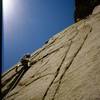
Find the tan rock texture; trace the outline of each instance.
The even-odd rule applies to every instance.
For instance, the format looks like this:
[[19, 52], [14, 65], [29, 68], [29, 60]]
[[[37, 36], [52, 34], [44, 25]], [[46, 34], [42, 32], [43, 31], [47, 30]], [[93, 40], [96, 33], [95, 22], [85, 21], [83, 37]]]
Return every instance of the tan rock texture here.
[[2, 75], [2, 95], [4, 95], [3, 99], [6, 100], [100, 100], [100, 13], [97, 13], [90, 16], [86, 19], [80, 21], [67, 28], [61, 32], [52, 37], [44, 46], [32, 54], [31, 60], [33, 64], [28, 70], [24, 71], [24, 69], [20, 67], [18, 73], [15, 72], [15, 66], [11, 69]]

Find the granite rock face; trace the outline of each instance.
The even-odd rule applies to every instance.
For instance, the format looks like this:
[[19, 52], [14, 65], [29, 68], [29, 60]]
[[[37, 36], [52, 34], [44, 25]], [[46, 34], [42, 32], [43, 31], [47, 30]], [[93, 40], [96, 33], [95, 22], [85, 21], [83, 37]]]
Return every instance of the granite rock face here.
[[2, 80], [2, 95], [4, 100], [100, 100], [100, 13], [97, 13], [90, 16], [86, 19], [80, 21], [67, 28], [61, 32], [52, 37], [44, 46], [32, 54], [31, 60], [33, 64], [29, 69], [25, 71], [20, 67], [18, 68], [19, 72], [17, 74], [15, 71], [15, 66], [4, 74], [3, 73]]

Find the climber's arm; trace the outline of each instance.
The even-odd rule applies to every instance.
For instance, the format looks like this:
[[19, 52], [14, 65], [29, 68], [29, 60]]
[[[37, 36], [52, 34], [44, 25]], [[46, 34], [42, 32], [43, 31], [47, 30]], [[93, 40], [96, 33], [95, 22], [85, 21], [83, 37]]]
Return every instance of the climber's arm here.
[[18, 72], [18, 69], [21, 65], [22, 67], [22, 64], [18, 64], [15, 69], [16, 72]]

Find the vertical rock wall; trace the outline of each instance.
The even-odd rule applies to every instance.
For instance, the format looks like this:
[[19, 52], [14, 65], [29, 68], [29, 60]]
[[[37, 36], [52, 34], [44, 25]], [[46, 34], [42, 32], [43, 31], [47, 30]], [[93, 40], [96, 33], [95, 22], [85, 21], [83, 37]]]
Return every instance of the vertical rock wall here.
[[50, 39], [47, 44], [46, 44], [41, 48], [32, 54], [31, 61], [34, 64], [26, 71], [21, 67], [18, 68], [18, 73], [15, 72], [15, 67], [14, 67], [2, 76], [2, 98], [5, 100], [100, 100], [100, 13], [96, 13], [88, 17], [88, 19], [82, 20], [79, 22], [67, 28], [61, 32], [57, 34]]

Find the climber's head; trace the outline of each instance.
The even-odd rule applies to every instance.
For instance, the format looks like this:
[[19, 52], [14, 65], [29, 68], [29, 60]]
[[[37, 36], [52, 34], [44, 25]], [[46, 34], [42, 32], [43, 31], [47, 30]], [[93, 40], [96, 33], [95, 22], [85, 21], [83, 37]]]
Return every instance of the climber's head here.
[[25, 57], [30, 58], [31, 55], [29, 53], [25, 55], [27, 56]]
[[31, 57], [30, 53], [26, 53], [28, 54], [25, 54], [25, 58], [30, 58]]

